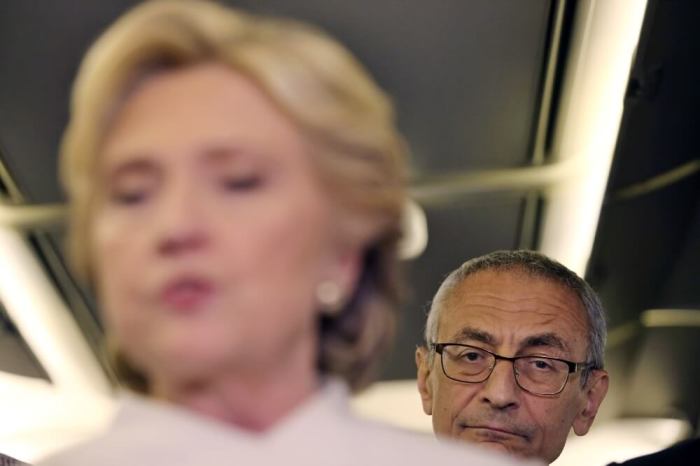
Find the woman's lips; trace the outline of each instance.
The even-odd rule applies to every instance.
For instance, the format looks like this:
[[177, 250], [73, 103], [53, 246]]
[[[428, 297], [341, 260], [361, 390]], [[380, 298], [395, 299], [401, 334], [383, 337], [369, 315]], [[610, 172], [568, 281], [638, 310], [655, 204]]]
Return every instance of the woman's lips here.
[[161, 290], [160, 297], [161, 302], [165, 307], [179, 311], [193, 311], [201, 308], [213, 293], [214, 289], [213, 284], [207, 280], [196, 278], [180, 278], [170, 282]]

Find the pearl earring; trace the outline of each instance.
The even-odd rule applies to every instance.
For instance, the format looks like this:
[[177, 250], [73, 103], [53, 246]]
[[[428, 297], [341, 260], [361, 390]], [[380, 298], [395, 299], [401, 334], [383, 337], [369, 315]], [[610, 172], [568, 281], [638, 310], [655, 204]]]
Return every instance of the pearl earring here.
[[333, 281], [327, 280], [320, 283], [316, 288], [316, 298], [322, 308], [322, 313], [329, 315], [336, 315], [342, 308], [342, 293], [339, 285]]

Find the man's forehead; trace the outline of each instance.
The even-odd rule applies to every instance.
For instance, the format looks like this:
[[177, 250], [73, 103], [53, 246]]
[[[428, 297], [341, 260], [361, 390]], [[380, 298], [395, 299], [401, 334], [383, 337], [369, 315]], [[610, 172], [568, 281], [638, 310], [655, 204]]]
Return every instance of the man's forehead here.
[[457, 285], [443, 306], [438, 325], [439, 340], [468, 337], [486, 343], [493, 342], [507, 334], [517, 333], [518, 345], [527, 343], [566, 347], [566, 340], [573, 338], [579, 339], [587, 335], [588, 324], [586, 311], [575, 292], [550, 279], [531, 275], [519, 270], [503, 270], [485, 270], [474, 273]]
[[[518, 349], [544, 347], [557, 349], [565, 352], [569, 352], [573, 350], [563, 336], [554, 331], [537, 331], [538, 329], [531, 333], [526, 332], [519, 336], [516, 342]], [[448, 337], [448, 342], [463, 343], [481, 343], [492, 346], [499, 346], [503, 341], [503, 335], [484, 328], [470, 326], [466, 326], [455, 330], [453, 334]]]

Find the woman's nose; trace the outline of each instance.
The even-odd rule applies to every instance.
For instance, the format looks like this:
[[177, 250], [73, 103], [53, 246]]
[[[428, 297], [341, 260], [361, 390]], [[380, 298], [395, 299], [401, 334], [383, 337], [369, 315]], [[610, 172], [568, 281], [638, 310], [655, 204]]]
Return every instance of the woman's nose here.
[[157, 206], [154, 222], [156, 226], [156, 244], [157, 252], [162, 255], [174, 255], [196, 251], [204, 247], [208, 243], [207, 223], [203, 201], [196, 188], [185, 182], [180, 182], [163, 190], [161, 199]]
[[186, 230], [182, 229], [165, 236], [159, 241], [158, 248], [158, 253], [165, 256], [176, 255], [187, 252], [201, 249], [206, 243], [205, 237], [199, 230]]

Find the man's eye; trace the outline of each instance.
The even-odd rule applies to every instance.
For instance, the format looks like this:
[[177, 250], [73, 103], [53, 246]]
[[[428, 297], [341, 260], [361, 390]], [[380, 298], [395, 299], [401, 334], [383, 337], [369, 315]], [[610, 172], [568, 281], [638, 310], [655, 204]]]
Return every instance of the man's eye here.
[[459, 357], [463, 360], [467, 362], [476, 362], [482, 359], [482, 355], [478, 352], [474, 351], [469, 351], [462, 353], [463, 354]]
[[531, 359], [530, 362], [530, 366], [534, 369], [541, 371], [549, 371], [554, 370], [553, 364], [549, 360], [543, 359]]
[[235, 192], [252, 190], [258, 188], [262, 184], [262, 180], [260, 176], [252, 175], [254, 176], [235, 177], [231, 177], [223, 179], [222, 184], [225, 190]]

